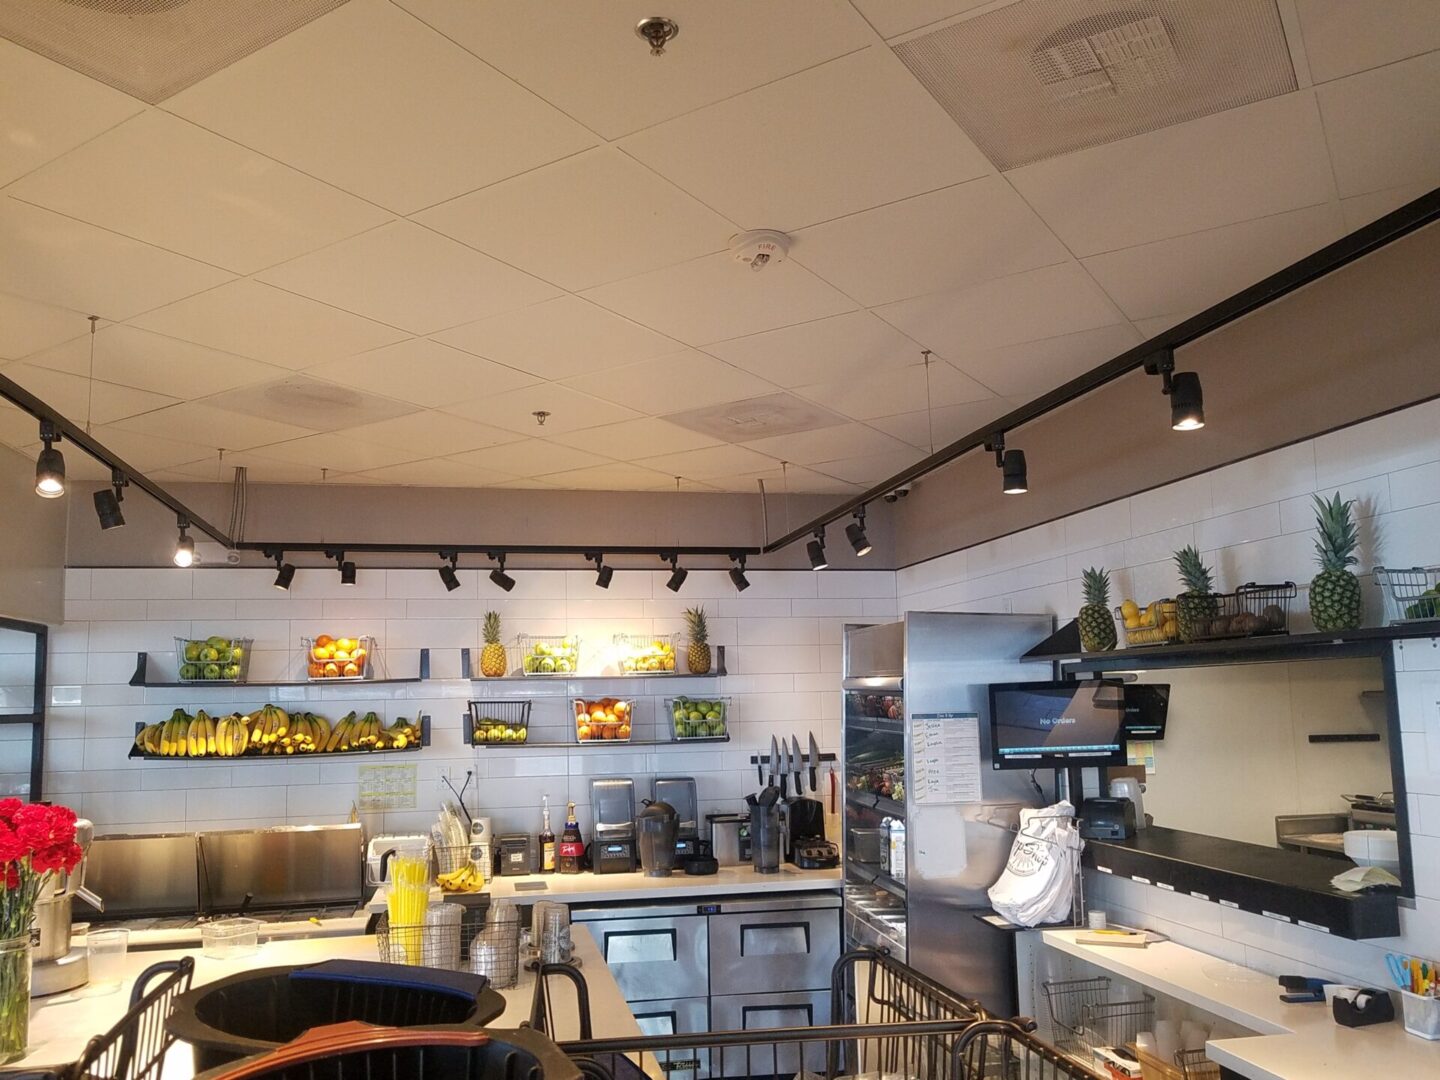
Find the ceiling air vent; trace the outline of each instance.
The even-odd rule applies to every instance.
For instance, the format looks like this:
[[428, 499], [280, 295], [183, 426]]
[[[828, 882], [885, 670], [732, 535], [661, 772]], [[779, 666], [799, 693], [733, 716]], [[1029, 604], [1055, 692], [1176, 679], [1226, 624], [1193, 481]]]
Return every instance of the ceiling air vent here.
[[746, 442], [762, 438], [814, 430], [846, 423], [846, 419], [821, 407], [784, 392], [715, 405], [664, 416], [663, 419], [682, 427], [732, 443]]
[[0, 36], [148, 103], [158, 103], [342, 5], [347, 0], [0, 0]]
[[894, 51], [999, 169], [1006, 170], [1083, 148], [1096, 146], [1292, 91], [1297, 83], [1275, 0], [1024, 0], [899, 42]]

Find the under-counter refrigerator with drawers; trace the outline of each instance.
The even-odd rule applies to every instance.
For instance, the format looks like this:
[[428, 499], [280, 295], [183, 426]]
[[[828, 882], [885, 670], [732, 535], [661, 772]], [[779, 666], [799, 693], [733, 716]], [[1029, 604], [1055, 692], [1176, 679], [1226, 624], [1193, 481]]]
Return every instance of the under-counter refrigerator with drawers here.
[[845, 635], [843, 737], [844, 789], [844, 925], [847, 945], [886, 946], [913, 966], [960, 993], [1002, 1012], [1015, 997], [1011, 936], [978, 920], [991, 909], [985, 891], [1000, 876], [1009, 852], [1020, 808], [1041, 803], [1027, 773], [992, 769], [987, 687], [991, 683], [1044, 679], [1048, 673], [1019, 658], [1054, 630], [1050, 615], [911, 612], [897, 623], [847, 628]]

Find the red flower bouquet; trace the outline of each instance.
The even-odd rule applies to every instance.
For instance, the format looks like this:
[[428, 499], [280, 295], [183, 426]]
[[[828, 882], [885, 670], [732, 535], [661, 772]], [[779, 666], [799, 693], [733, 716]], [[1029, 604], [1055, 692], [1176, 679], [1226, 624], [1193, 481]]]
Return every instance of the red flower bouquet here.
[[53, 872], [70, 872], [79, 862], [84, 852], [76, 842], [76, 814], [67, 807], [23, 803], [17, 798], [0, 799], [0, 940], [28, 936], [36, 902]]

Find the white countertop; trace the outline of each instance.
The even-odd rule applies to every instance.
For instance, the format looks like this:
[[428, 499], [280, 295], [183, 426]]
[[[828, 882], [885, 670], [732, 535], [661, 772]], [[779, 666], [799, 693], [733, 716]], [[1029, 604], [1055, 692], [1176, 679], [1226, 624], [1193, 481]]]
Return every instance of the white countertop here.
[[[486, 892], [494, 899], [511, 899], [522, 905], [542, 899], [557, 899], [573, 905], [615, 901], [651, 901], [659, 903], [691, 897], [713, 897], [729, 895], [753, 896], [764, 893], [838, 889], [842, 883], [842, 870], [802, 870], [785, 865], [775, 874], [756, 874], [750, 866], [721, 867], [715, 875], [690, 876], [677, 872], [663, 878], [649, 877], [641, 873], [562, 875], [558, 874], [497, 877], [487, 883]], [[371, 911], [382, 911], [386, 908], [383, 885], [366, 905]], [[538, 885], [544, 888], [516, 887]]]
[[[363, 934], [370, 919], [370, 912], [361, 908], [352, 916], [313, 921], [266, 922], [260, 926], [259, 935], [262, 941], [309, 939]], [[201, 941], [201, 928], [198, 924], [190, 927], [157, 929], [130, 929], [130, 949], [180, 948], [197, 944]], [[89, 924], [96, 929], [105, 929], [108, 924], [98, 922]]]
[[1053, 930], [1041, 932], [1043, 944], [1260, 1034], [1211, 1040], [1206, 1046], [1208, 1058], [1252, 1080], [1316, 1080], [1320, 1078], [1419, 1077], [1440, 1073], [1440, 1042], [1430, 1042], [1404, 1032], [1397, 1003], [1397, 1021], [1353, 1030], [1336, 1024], [1326, 1004], [1287, 1004], [1279, 1000], [1280, 989], [1275, 978], [1171, 942], [1155, 943], [1143, 949], [1081, 945], [1074, 940], [1077, 931]]
[[[378, 960], [375, 936], [356, 935], [267, 942], [253, 956], [228, 960], [206, 959], [198, 949], [165, 951], [132, 951], [127, 954], [125, 980], [117, 990], [96, 997], [84, 989], [32, 1001], [28, 1053], [16, 1066], [54, 1065], [75, 1060], [90, 1037], [108, 1030], [126, 1012], [132, 981], [148, 966], [161, 960], [190, 956], [195, 958], [194, 987], [255, 968], [313, 963], [336, 958]], [[590, 995], [595, 1037], [629, 1037], [643, 1034], [588, 931], [578, 925], [572, 929], [573, 943]], [[535, 976], [523, 970], [516, 988], [496, 991], [505, 998], [506, 1010], [491, 1026], [495, 1028], [515, 1028], [529, 1017]], [[571, 984], [558, 980], [551, 986], [556, 1016], [556, 1035], [561, 1039], [578, 1038]], [[162, 1080], [187, 1080], [194, 1075], [190, 1047], [178, 1042], [167, 1055]]]

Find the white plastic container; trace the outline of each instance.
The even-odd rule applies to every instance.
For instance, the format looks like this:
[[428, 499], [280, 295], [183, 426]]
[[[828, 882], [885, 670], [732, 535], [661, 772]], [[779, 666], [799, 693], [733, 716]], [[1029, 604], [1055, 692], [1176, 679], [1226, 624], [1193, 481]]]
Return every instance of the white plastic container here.
[[1407, 1032], [1427, 1040], [1440, 1040], [1440, 998], [1427, 995], [1418, 995], [1401, 989], [1404, 1028]]
[[906, 823], [900, 819], [891, 819], [889, 827], [889, 872], [891, 877], [902, 884], [906, 879]]
[[260, 920], [240, 917], [234, 917], [207, 922], [201, 925], [202, 945], [202, 955], [207, 958], [225, 960], [254, 955], [259, 949], [259, 930], [262, 924]]

